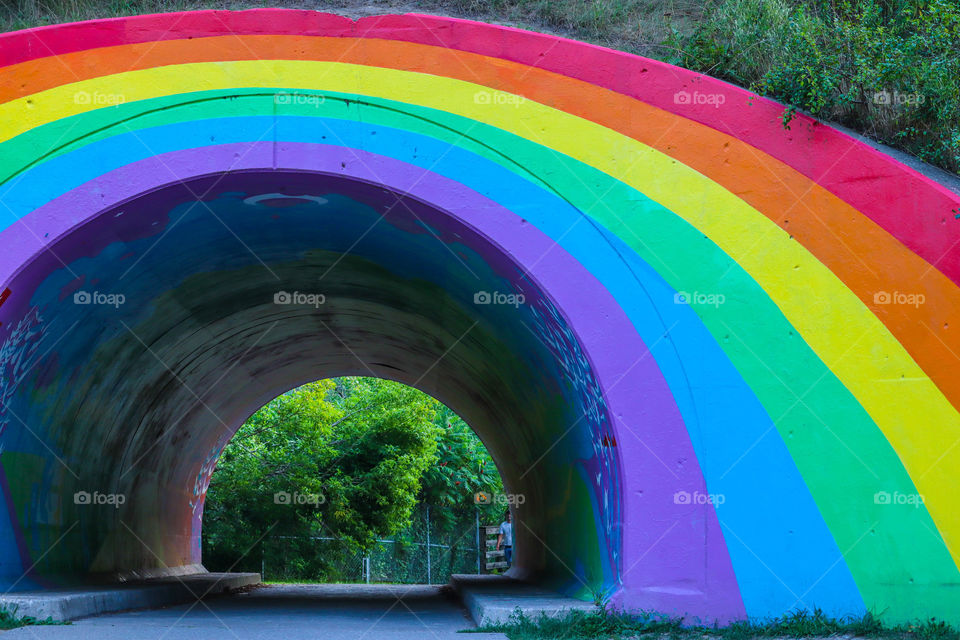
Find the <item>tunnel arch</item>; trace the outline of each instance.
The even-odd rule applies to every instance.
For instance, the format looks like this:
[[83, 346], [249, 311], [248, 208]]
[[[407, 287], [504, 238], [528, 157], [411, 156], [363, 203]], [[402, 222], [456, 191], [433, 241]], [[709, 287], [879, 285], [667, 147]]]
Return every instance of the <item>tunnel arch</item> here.
[[[414, 181], [436, 189], [432, 182], [389, 166], [391, 178], [408, 181], [404, 192], [330, 173], [234, 170], [144, 191], [132, 175], [145, 167], [130, 167], [133, 171], [109, 177], [136, 195], [99, 211], [92, 222], [59, 234], [40, 219], [58, 220], [57, 206], [41, 211], [37, 224], [61, 239], [13, 278], [11, 289], [40, 280], [27, 309], [8, 308], [26, 317], [38, 307], [65, 318], [54, 305], [76, 305], [73, 296], [91, 293], [90, 288], [126, 291], [123, 305], [81, 305], [85, 323], [98, 332], [113, 326], [109, 335], [73, 336], [80, 352], [94, 361], [71, 378], [96, 377], [96, 360], [111, 360], [114, 374], [85, 387], [68, 386], [81, 397], [61, 410], [85, 427], [74, 430], [87, 446], [62, 441], [57, 448], [83, 460], [101, 448], [123, 452], [117, 469], [98, 469], [78, 490], [106, 487], [144, 509], [142, 526], [129, 508], [115, 510], [116, 523], [104, 523], [106, 511], [96, 514], [96, 526], [140, 539], [155, 529], [160, 537], [142, 549], [92, 535], [97, 549], [132, 553], [135, 557], [78, 556], [79, 568], [97, 571], [142, 570], [159, 561], [170, 566], [198, 564], [200, 494], [187, 499], [194, 519], [191, 533], [163, 534], [183, 513], [183, 491], [156, 497], [156, 488], [201, 488], [226, 440], [247, 415], [280, 392], [320, 376], [369, 373], [425, 388], [477, 424], [517, 425], [511, 451], [504, 451], [504, 429], [479, 430], [504, 471], [506, 484], [529, 497], [533, 513], [545, 502], [541, 473], [527, 474], [550, 450], [557, 433], [542, 442], [523, 425], [593, 425], [599, 432], [574, 445], [590, 476], [608, 476], [597, 483], [597, 507], [587, 521], [619, 514], [617, 465], [611, 449], [588, 452], [581, 447], [613, 439], [605, 394], [594, 388], [592, 369], [559, 311], [540, 290], [530, 272], [507, 261], [461, 220], [416, 201], [407, 191]], [[508, 322], [522, 306], [505, 315], [499, 305], [473, 305], [473, 294], [502, 289], [524, 296], [522, 308], [531, 314], [526, 323]], [[557, 364], [531, 354], [512, 363], [509, 357], [531, 347], [504, 346], [481, 321], [519, 342], [536, 340], [535, 350], [554, 349]], [[599, 559], [590, 587], [615, 579], [617, 545], [597, 544], [615, 556]], [[512, 232], [512, 256], [544, 249], [531, 228]], [[227, 391], [214, 410], [193, 388], [211, 377]], [[118, 416], [86, 416], [115, 395], [145, 402], [110, 407]], [[274, 295], [325, 295], [324, 304], [277, 304]], [[558, 366], [568, 378], [535, 384], [531, 371]], [[583, 394], [567, 409], [545, 397], [567, 393], [579, 383]], [[126, 272], [116, 266], [151, 253], [141, 267], [130, 265], [137, 287], [120, 283]], [[156, 243], [149, 231], [167, 215], [168, 242]], [[222, 167], [234, 158], [230, 149], [218, 157], [208, 152], [200, 162]], [[468, 323], [463, 307], [469, 304], [493, 317]], [[459, 194], [459, 207], [494, 208], [491, 204]], [[536, 513], [531, 516], [531, 536], [550, 539]], [[217, 195], [201, 209], [191, 200], [215, 187]], [[278, 254], [290, 258], [265, 266], [258, 257]], [[267, 215], [284, 230], [270, 232], [260, 226]], [[134, 313], [127, 320], [108, 322], [121, 308]], [[104, 189], [92, 197], [92, 211], [104, 205]], [[178, 267], [163, 274], [159, 265], [174, 260]], [[222, 216], [234, 220], [228, 231], [215, 220]], [[75, 211], [85, 208], [73, 198], [64, 205]], [[447, 303], [445, 289], [452, 289], [460, 299]], [[380, 165], [370, 160], [361, 166], [363, 174]], [[101, 437], [91, 442], [84, 431], [97, 429]], [[158, 478], [144, 487], [131, 486], [143, 478]], [[443, 238], [459, 249], [448, 251], [436, 238]], [[220, 242], [234, 247], [209, 254]], [[280, 342], [266, 339], [275, 326]], [[402, 240], [410, 235], [418, 240], [411, 248]], [[121, 380], [135, 380], [135, 388], [125, 389]], [[554, 476], [552, 487], [570, 485]], [[472, 345], [464, 357], [455, 347]], [[190, 405], [184, 416], [173, 407]], [[540, 566], [520, 570], [534, 575]], [[156, 520], [168, 513], [171, 524]], [[59, 260], [78, 267], [65, 270]], [[495, 362], [501, 370], [490, 380]], [[586, 290], [587, 278], [576, 279]]]
[[[131, 533], [109, 520], [80, 524], [64, 501], [75, 482], [62, 470], [64, 455], [96, 477], [122, 472], [96, 425], [120, 421], [118, 393], [85, 399], [85, 414], [69, 405], [71, 395], [96, 384], [133, 385], [150, 398], [132, 436], [116, 424], [125, 457], [138, 436], [150, 447], [190, 394], [160, 376], [151, 389], [134, 363], [158, 360], [123, 315], [146, 325], [155, 311], [157, 338], [184, 350], [187, 369], [258, 348], [241, 317], [269, 301], [266, 286], [239, 272], [261, 244], [272, 258], [251, 267], [269, 275], [273, 259], [290, 266], [291, 285], [323, 268], [321, 246], [354, 278], [383, 262], [381, 286], [413, 263], [421, 266], [418, 295], [448, 296], [439, 317], [415, 315], [438, 336], [447, 322], [474, 317], [498, 337], [437, 380], [414, 380], [479, 427], [512, 487], [537, 495], [523, 574], [581, 596], [608, 592], [617, 604], [724, 621], [818, 606], [838, 616], [873, 610], [893, 621], [956, 615], [958, 513], [954, 506], [960, 389], [949, 354], [960, 348], [948, 327], [959, 299], [955, 194], [831, 128], [802, 117], [791, 133], [778, 127], [780, 106], [728, 85], [664, 64], [540, 34], [429, 16], [382, 16], [358, 21], [305, 11], [259, 10], [144, 16], [35, 29], [2, 36], [0, 155], [5, 172], [0, 197], [9, 211], [3, 273], [3, 485], [10, 521], [1, 535], [3, 572], [12, 584], [70, 525], [78, 528], [40, 574], [194, 566], [197, 521], [170, 531], [157, 558], [109, 538]], [[165, 451], [191, 445], [173, 477], [138, 472], [132, 524], [136, 533], [169, 504], [179, 514], [219, 448], [201, 408]], [[410, 353], [442, 355], [457, 333], [427, 346], [398, 299], [362, 316], [370, 331], [349, 334], [372, 350], [368, 360], [402, 383]], [[390, 209], [392, 235], [378, 236], [378, 258], [332, 233], [364, 217], [340, 196], [355, 189], [424, 209], [412, 218]], [[294, 372], [311, 362], [302, 338], [256, 368], [231, 368], [251, 398], [267, 400], [300, 380]], [[529, 294], [530, 306], [476, 305], [469, 298], [483, 289], [444, 278], [470, 264], [458, 251], [467, 249], [500, 276], [481, 285]], [[319, 345], [313, 367], [340, 350], [336, 376], [356, 360], [317, 320], [345, 322], [330, 305], [282, 324]], [[136, 261], [129, 308], [69, 307], [72, 293], [124, 279], [123, 260]], [[226, 290], [239, 310], [235, 327], [192, 298]], [[321, 215], [328, 238], [304, 222], [270, 223], [330, 205], [331, 195], [342, 213]], [[223, 398], [224, 434], [255, 407]], [[551, 493], [577, 475], [588, 497]], [[354, 283], [340, 300], [374, 299], [372, 289]], [[515, 443], [494, 426], [506, 420], [525, 424]], [[523, 368], [523, 385], [481, 384]], [[200, 284], [204, 268], [229, 274], [220, 287]], [[410, 322], [403, 339], [377, 323], [385, 318]], [[522, 479], [524, 464], [539, 450], [548, 460]], [[128, 338], [117, 355], [98, 349], [118, 334]], [[471, 383], [489, 390], [481, 400], [468, 397]], [[85, 550], [110, 548], [114, 556], [97, 558]], [[77, 340], [74, 323], [97, 338]], [[314, 253], [292, 249], [312, 237]]]

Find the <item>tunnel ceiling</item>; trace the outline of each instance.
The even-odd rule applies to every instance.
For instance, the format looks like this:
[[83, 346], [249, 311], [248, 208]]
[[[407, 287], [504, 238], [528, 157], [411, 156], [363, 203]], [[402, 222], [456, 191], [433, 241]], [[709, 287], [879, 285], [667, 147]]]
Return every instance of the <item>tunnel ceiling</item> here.
[[[459, 20], [415, 15], [349, 19], [307, 11], [257, 10], [156, 15], [40, 28], [0, 36], [0, 200], [6, 213], [0, 306], [0, 484], [7, 507], [0, 529], [0, 580], [19, 589], [104, 573], [127, 575], [198, 570], [203, 493], [217, 456], [235, 428], [258, 406], [297, 384], [328, 375], [377, 375], [419, 386], [464, 416], [488, 444], [510, 490], [530, 494], [516, 514], [518, 575], [584, 598], [608, 597], [617, 605], [719, 622], [817, 607], [837, 617], [874, 611], [890, 622], [928, 616], [958, 622], [960, 382], [955, 375], [960, 303], [960, 197], [824, 124], [800, 115], [783, 130], [782, 106], [711, 78], [657, 62], [559, 38]], [[75, 502], [77, 490], [129, 493], [130, 501], [113, 511]]]

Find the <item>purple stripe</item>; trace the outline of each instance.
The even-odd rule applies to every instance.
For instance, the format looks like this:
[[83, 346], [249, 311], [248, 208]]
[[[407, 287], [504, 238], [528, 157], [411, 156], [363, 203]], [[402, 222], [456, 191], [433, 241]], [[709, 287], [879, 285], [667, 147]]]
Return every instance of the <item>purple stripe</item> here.
[[678, 491], [707, 493], [690, 439], [663, 375], [623, 310], [598, 280], [554, 241], [511, 211], [454, 181], [421, 168], [367, 152], [321, 145], [264, 142], [222, 145], [168, 153], [116, 169], [40, 207], [2, 233], [6, 250], [0, 261], [0, 275], [6, 283], [41, 249], [104, 209], [176, 181], [224, 171], [279, 168], [329, 173], [379, 183], [412, 195], [456, 216], [507, 254], [541, 286], [565, 314], [604, 391], [620, 457], [623, 508], [623, 588], [614, 601], [657, 610], [685, 613], [723, 621], [745, 616], [743, 604], [714, 508], [710, 505], [674, 504], [673, 495]]

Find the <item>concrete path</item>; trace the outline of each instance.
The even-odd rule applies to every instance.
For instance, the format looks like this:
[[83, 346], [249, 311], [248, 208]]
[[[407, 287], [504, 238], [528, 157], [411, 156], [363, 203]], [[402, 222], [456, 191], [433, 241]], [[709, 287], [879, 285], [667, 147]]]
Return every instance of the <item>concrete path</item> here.
[[40, 620], [51, 619], [58, 622], [120, 611], [142, 608], [167, 606], [192, 602], [197, 599], [228, 592], [244, 587], [260, 583], [260, 573], [213, 573], [205, 572], [186, 575], [169, 576], [119, 584], [104, 584], [97, 586], [80, 586], [34, 591], [17, 592], [0, 595], [0, 607], [20, 617], [32, 617]]
[[200, 639], [205, 640], [292, 640], [309, 639], [336, 640], [505, 640], [502, 634], [456, 634], [461, 629], [474, 628], [474, 624], [456, 600], [447, 597], [439, 587], [416, 585], [290, 585], [261, 587], [248, 593], [222, 596], [189, 605], [105, 615], [80, 620], [66, 626], [36, 626], [20, 628], [3, 634], [3, 640], [29, 639], [150, 640]]

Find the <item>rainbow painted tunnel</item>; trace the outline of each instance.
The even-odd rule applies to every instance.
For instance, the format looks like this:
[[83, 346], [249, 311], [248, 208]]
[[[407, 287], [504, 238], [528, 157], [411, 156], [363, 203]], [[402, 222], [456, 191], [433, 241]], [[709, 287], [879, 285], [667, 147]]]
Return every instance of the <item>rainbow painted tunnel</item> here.
[[[517, 575], [581, 597], [611, 596], [613, 604], [721, 622], [820, 607], [833, 616], [874, 612], [890, 623], [930, 616], [960, 623], [960, 378], [956, 375], [960, 345], [960, 196], [845, 134], [802, 116], [784, 131], [780, 106], [719, 81], [661, 63], [547, 35], [420, 14], [350, 19], [311, 11], [255, 10], [142, 16], [38, 28], [0, 36], [0, 182], [2, 303], [0, 307], [0, 588], [36, 589], [93, 575], [138, 576], [199, 570], [203, 496], [220, 452], [243, 419], [273, 397], [303, 382], [331, 376], [372, 374], [417, 386], [445, 402], [473, 425], [497, 461], [509, 491], [527, 496], [517, 517]], [[123, 504], [84, 504], [94, 495], [123, 495]]]

